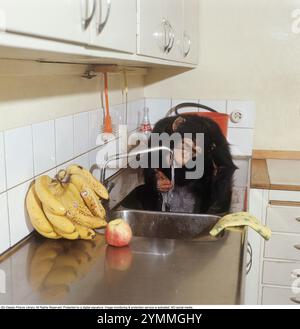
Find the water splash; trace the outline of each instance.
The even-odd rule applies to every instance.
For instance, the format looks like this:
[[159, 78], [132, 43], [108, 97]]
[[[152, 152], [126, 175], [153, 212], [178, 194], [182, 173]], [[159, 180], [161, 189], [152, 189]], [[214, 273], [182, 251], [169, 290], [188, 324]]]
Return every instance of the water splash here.
[[171, 208], [171, 204], [173, 197], [173, 192], [175, 184], [175, 168], [173, 162], [171, 165], [171, 177], [172, 189], [167, 192], [162, 193], [162, 211], [169, 212], [170, 212]]

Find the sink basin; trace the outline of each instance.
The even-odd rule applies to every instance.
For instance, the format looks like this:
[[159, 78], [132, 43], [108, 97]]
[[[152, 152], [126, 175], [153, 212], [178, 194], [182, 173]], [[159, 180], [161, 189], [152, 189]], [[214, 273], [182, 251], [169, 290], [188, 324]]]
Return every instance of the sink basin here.
[[134, 236], [141, 237], [168, 239], [174, 239], [214, 241], [220, 239], [222, 235], [216, 238], [210, 237], [209, 232], [220, 218], [219, 216], [202, 214], [189, 214], [183, 213], [161, 212], [138, 210], [122, 209], [113, 212], [109, 218], [121, 218], [127, 222], [131, 227]]

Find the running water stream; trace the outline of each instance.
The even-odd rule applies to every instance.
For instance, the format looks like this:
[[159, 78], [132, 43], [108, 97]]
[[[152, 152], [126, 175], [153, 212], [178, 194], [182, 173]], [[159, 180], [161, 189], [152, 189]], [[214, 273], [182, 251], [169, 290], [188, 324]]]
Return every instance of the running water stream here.
[[166, 212], [170, 212], [171, 208], [171, 204], [173, 196], [173, 192], [175, 185], [175, 169], [173, 161], [171, 164], [171, 177], [172, 189], [167, 192], [162, 193], [162, 211]]

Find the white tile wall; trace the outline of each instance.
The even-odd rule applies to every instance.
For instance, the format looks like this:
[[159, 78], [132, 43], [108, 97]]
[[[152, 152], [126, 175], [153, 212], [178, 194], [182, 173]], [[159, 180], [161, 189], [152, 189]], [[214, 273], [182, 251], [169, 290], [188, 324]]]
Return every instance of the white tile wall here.
[[74, 115], [74, 153], [75, 155], [79, 154], [82, 154], [88, 151], [89, 147], [89, 113], [87, 112], [86, 112]]
[[118, 125], [122, 125], [126, 123], [126, 109], [125, 104], [121, 104], [113, 106], [110, 109], [110, 114], [112, 122], [112, 124], [118, 126]]
[[4, 142], [4, 136], [3, 132], [0, 132], [0, 193], [6, 190], [6, 176], [5, 163], [5, 159]]
[[11, 188], [33, 177], [34, 171], [33, 160], [33, 156], [32, 133], [31, 126], [23, 127], [6, 131], [4, 135], [5, 137], [5, 154], [6, 162], [7, 184], [7, 188]]
[[74, 133], [73, 116], [66, 116], [68, 117], [63, 117], [55, 120], [55, 124], [56, 146], [56, 160], [57, 164], [60, 164], [69, 160], [69, 159], [74, 157]]
[[[103, 115], [100, 109], [69, 116], [16, 129], [0, 132], [0, 253], [18, 242], [29, 234], [32, 229], [25, 207], [25, 200], [26, 194], [33, 178], [41, 174], [45, 174], [54, 177], [58, 171], [72, 163], [77, 163], [89, 169], [96, 161], [97, 152], [101, 147], [96, 148], [96, 139], [101, 130]], [[111, 107], [112, 119], [117, 123], [125, 124], [127, 121], [124, 104]], [[137, 114], [144, 104], [144, 99], [128, 102], [128, 108]], [[117, 141], [113, 141], [104, 147], [111, 154], [116, 151], [113, 145]], [[101, 162], [103, 159], [103, 151], [98, 154]], [[99, 177], [100, 170], [96, 170], [95, 175]], [[133, 121], [132, 125], [136, 124], [137, 129], [137, 121]], [[114, 171], [108, 171], [111, 175]]]
[[15, 245], [18, 242], [29, 234], [32, 230], [32, 226], [27, 216], [25, 205], [25, 200], [26, 194], [30, 185], [30, 182], [26, 182], [8, 191], [8, 210], [9, 216], [10, 234], [10, 238], [11, 246]]
[[228, 131], [228, 141], [231, 145], [231, 153], [234, 155], [241, 155], [250, 156], [252, 155], [253, 143], [253, 129], [235, 128], [229, 128]]
[[89, 155], [90, 154], [86, 153], [82, 155], [76, 158], [75, 158], [73, 162], [84, 167], [85, 168], [90, 169]]
[[235, 171], [233, 179], [234, 181], [234, 185], [237, 187], [243, 187], [247, 186], [248, 180], [249, 167], [249, 163], [248, 160], [242, 159], [235, 159], [234, 162], [234, 164], [239, 168]]
[[99, 110], [90, 111], [89, 114], [89, 148], [93, 148], [96, 147], [96, 141], [97, 137], [101, 131], [101, 130], [103, 123], [103, 110], [97, 109]]
[[7, 195], [6, 193], [2, 193], [1, 195], [0, 193], [0, 254], [2, 253], [9, 248], [10, 244], [9, 226], [9, 222], [7, 204]]
[[149, 112], [150, 120], [151, 124], [154, 124], [161, 119], [165, 117], [166, 113], [168, 112], [171, 107], [171, 99], [150, 98], [149, 98], [148, 97], [145, 101], [145, 106], [149, 108]]
[[35, 175], [38, 175], [50, 169], [55, 167], [56, 163], [55, 150], [55, 129], [54, 120], [44, 122], [32, 125], [33, 143], [34, 167]]
[[57, 172], [57, 168], [54, 168], [44, 173], [43, 174], [47, 175], [53, 178], [56, 176]]
[[139, 99], [128, 104], [127, 117], [128, 132], [129, 131], [131, 131], [137, 128], [141, 124], [143, 117], [143, 112], [145, 105], [145, 99]]
[[[89, 166], [90, 168], [95, 165], [97, 165], [97, 155], [99, 151], [102, 147], [97, 147], [99, 148], [93, 149], [93, 150], [89, 152]], [[96, 179], [100, 179], [100, 169], [96, 168], [95, 167], [92, 173]], [[105, 159], [104, 157], [103, 155], [103, 159]]]
[[[173, 107], [181, 103], [187, 103], [185, 102], [192, 103], [199, 103], [198, 99], [172, 99], [171, 102], [171, 107]], [[194, 112], [198, 112], [198, 108], [196, 107], [186, 107], [181, 109], [177, 112], [180, 114], [181, 113], [190, 112], [188, 111]]]
[[[226, 113], [226, 100], [206, 100], [203, 99], [199, 100], [199, 103], [209, 107], [221, 113]], [[202, 111], [201, 108], [200, 111]]]
[[228, 101], [227, 104], [227, 112], [230, 116], [232, 112], [237, 111], [241, 113], [242, 115], [241, 120], [237, 123], [235, 123], [230, 120], [229, 121], [229, 127], [244, 128], [254, 128], [255, 112], [255, 103], [252, 101]]

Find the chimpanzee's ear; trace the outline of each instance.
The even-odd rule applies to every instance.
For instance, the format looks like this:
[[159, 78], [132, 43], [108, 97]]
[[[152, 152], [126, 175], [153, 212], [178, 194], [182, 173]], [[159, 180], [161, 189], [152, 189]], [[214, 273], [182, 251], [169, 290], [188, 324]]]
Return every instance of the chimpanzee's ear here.
[[172, 129], [174, 133], [175, 132], [181, 124], [185, 122], [186, 121], [185, 118], [182, 117], [182, 116], [178, 116], [180, 117], [176, 118], [172, 125]]

